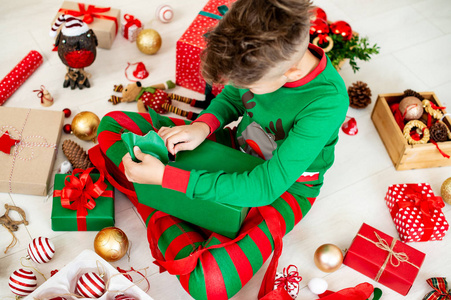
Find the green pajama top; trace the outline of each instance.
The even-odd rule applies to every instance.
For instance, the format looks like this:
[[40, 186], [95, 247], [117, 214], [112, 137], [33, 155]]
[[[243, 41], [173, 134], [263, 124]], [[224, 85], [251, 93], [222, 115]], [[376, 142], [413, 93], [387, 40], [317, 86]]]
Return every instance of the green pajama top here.
[[249, 172], [240, 173], [208, 172], [200, 170], [185, 171], [166, 165], [162, 187], [178, 190], [185, 193], [188, 197], [202, 199], [240, 206], [258, 207], [270, 204], [285, 192], [310, 197], [318, 196], [325, 173], [334, 162], [334, 148], [338, 138], [339, 129], [345, 118], [349, 102], [346, 87], [342, 79], [320, 47], [310, 45], [309, 50], [320, 58], [320, 63], [309, 75], [295, 82], [289, 82], [275, 92], [261, 95], [254, 94], [247, 89], [240, 89], [227, 85], [197, 120], [209, 124], [212, 133], [243, 116], [237, 128], [236, 136], [242, 150], [266, 160]]

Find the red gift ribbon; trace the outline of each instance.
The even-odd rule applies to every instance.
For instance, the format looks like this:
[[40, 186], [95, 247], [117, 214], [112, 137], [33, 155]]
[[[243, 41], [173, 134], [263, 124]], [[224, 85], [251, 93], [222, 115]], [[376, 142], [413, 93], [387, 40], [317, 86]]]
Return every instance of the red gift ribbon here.
[[94, 21], [94, 18], [109, 20], [114, 21], [115, 23], [116, 29], [116, 33], [117, 35], [118, 27], [118, 22], [116, 17], [103, 15], [101, 13], [107, 12], [111, 9], [110, 7], [100, 8], [101, 7], [96, 7], [93, 5], [88, 5], [88, 6], [87, 10], [84, 3], [78, 3], [79, 9], [79, 11], [62, 8], [59, 9], [59, 12], [77, 17], [83, 16], [83, 22], [90, 24]]
[[396, 202], [391, 212], [392, 218], [395, 218], [396, 214], [400, 209], [410, 207], [417, 207], [422, 213], [422, 221], [424, 225], [424, 233], [422, 237], [421, 236], [421, 241], [428, 241], [432, 235], [434, 226], [432, 220], [433, 210], [435, 209], [439, 210], [444, 207], [444, 204], [442, 198], [438, 196], [427, 197], [422, 194], [422, 187], [418, 186], [411, 187], [413, 193], [405, 194], [405, 200]]
[[141, 21], [133, 16], [134, 15], [125, 14], [123, 18], [127, 21], [124, 27], [124, 36], [127, 40], [128, 38], [129, 27], [136, 25], [138, 29], [139, 28], [142, 26]]
[[[95, 199], [99, 197], [113, 197], [113, 191], [109, 190], [107, 192], [107, 185], [104, 180], [104, 175], [102, 171], [100, 171], [100, 178], [94, 183], [90, 176], [90, 172], [95, 168], [90, 168], [86, 170], [76, 168], [72, 174], [65, 177], [65, 187], [61, 190], [55, 190], [52, 197], [61, 197], [61, 205], [65, 208], [77, 211], [77, 223], [78, 231], [87, 231], [86, 217], [88, 214], [88, 209], [92, 210], [96, 205]], [[79, 177], [75, 176], [80, 173]]]
[[[299, 283], [302, 279], [303, 278], [299, 275], [297, 267], [294, 265], [289, 265], [288, 267], [283, 269], [283, 273], [282, 274], [283, 276], [275, 280], [274, 285], [275, 283], [275, 286], [284, 288], [287, 292], [295, 290], [299, 288]], [[287, 283], [291, 283], [293, 286], [291, 289]]]

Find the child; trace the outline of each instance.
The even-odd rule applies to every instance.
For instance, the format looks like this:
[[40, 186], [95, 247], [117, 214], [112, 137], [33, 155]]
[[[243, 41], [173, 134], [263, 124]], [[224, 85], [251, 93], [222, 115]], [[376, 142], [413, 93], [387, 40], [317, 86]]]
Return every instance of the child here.
[[170, 153], [175, 154], [179, 151], [193, 150], [211, 134], [221, 130], [225, 125], [242, 117], [236, 132], [236, 140], [241, 150], [262, 157], [267, 161], [250, 172], [239, 174], [209, 173], [194, 170], [189, 172], [163, 165], [158, 159], [135, 150], [137, 157], [143, 162], [138, 164], [133, 162], [128, 154], [124, 156], [123, 161], [126, 177], [133, 182], [161, 185], [166, 188], [177, 189], [191, 197], [241, 206], [261, 206], [270, 204], [288, 189], [299, 195], [316, 198], [323, 183], [323, 176], [334, 160], [334, 147], [337, 141], [340, 126], [344, 120], [349, 101], [344, 83], [321, 49], [308, 44], [309, 38], [309, 2], [296, 0], [254, 0], [250, 1], [237, 1], [216, 28], [208, 36], [208, 45], [203, 57], [203, 76], [211, 81], [229, 83], [197, 120], [190, 125], [161, 128], [158, 133], [163, 138]]
[[[320, 191], [325, 173], [332, 164], [340, 126], [344, 120], [349, 101], [344, 83], [322, 50], [309, 44], [309, 12], [311, 8], [309, 0], [237, 0], [212, 32], [208, 36], [208, 45], [203, 57], [203, 74], [207, 81], [229, 83], [194, 123], [163, 117], [161, 123], [180, 126], [156, 128], [157, 122], [147, 114], [124, 112], [112, 112], [102, 119], [98, 137], [101, 154], [91, 161], [113, 175], [116, 188], [128, 195], [147, 225], [149, 241], [153, 256], [173, 274], [177, 274], [184, 289], [195, 299], [228, 299], [241, 289], [259, 269], [274, 249], [274, 255], [265, 277], [260, 297], [273, 289], [274, 277], [282, 245], [282, 236], [290, 231], [307, 213]], [[187, 223], [139, 203], [131, 182], [154, 184], [185, 193], [188, 198], [195, 198], [253, 208], [247, 216], [239, 236], [232, 240], [214, 233], [206, 238], [204, 233]], [[133, 162], [120, 138], [121, 133], [127, 131], [144, 134], [151, 130], [158, 130], [170, 153], [175, 154], [180, 151], [197, 151], [196, 147], [208, 138], [262, 158], [262, 163], [250, 171], [240, 173], [208, 172], [193, 168], [190, 172], [164, 165], [153, 156], [144, 154], [135, 146], [134, 152], [140, 163]], [[241, 118], [237, 129], [231, 130], [223, 126]], [[249, 157], [237, 151], [239, 158], [245, 160]]]

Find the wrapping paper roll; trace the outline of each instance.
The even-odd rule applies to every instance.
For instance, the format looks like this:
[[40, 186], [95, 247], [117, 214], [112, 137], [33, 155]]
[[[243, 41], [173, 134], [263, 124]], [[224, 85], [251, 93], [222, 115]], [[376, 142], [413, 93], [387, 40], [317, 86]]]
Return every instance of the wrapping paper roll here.
[[15, 66], [13, 70], [4, 77], [0, 83], [0, 106], [16, 91], [35, 70], [41, 65], [43, 61], [43, 57], [38, 51], [32, 50], [19, 63]]

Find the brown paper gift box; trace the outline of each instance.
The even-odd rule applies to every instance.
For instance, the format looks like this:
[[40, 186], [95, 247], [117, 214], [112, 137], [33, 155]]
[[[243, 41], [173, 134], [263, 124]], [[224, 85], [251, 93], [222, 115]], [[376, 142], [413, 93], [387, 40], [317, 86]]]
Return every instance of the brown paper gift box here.
[[0, 192], [15, 193], [37, 195], [47, 195], [50, 180], [56, 155], [56, 151], [61, 134], [64, 116], [63, 112], [59, 111], [40, 110], [8, 107], [0, 107], [0, 137], [7, 131], [12, 139], [19, 140], [17, 144], [11, 147], [11, 151], [9, 155], [0, 151]]
[[83, 3], [68, 1], [64, 1], [61, 7], [50, 25], [53, 25], [58, 17], [62, 14], [66, 14], [71, 15], [80, 19], [87, 23], [88, 27], [93, 30], [98, 40], [98, 47], [106, 49], [110, 49], [115, 38], [120, 28], [120, 10], [118, 9], [107, 7], [99, 7], [92, 5]]

